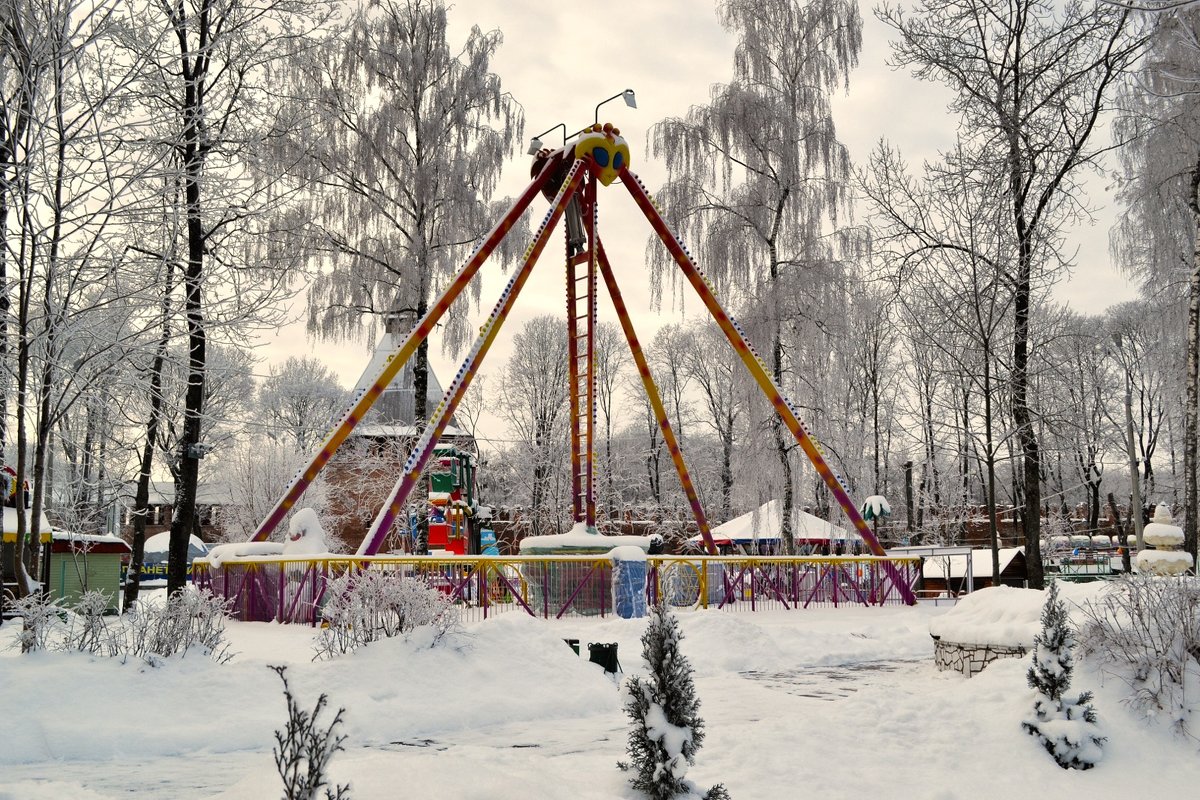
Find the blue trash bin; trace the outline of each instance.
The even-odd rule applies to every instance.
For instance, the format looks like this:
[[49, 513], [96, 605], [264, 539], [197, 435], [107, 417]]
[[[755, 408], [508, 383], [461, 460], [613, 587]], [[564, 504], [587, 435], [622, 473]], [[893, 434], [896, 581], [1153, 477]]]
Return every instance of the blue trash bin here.
[[613, 606], [617, 615], [625, 619], [645, 617], [647, 613], [647, 564], [645, 552], [636, 547], [617, 547], [609, 554], [613, 562], [612, 579]]

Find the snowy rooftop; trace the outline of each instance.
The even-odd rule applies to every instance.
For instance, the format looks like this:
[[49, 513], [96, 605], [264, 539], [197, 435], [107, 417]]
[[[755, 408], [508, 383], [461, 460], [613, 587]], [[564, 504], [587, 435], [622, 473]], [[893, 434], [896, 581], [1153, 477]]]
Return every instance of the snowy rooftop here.
[[563, 534], [527, 537], [521, 540], [520, 549], [523, 554], [536, 551], [561, 550], [607, 549], [632, 546], [645, 551], [649, 549], [654, 536], [609, 536], [587, 531], [584, 523], [578, 521], [571, 530]]
[[[967, 557], [963, 555], [938, 555], [936, 556], [927, 556], [923, 566], [923, 577], [928, 578], [946, 578], [957, 579], [964, 578], [967, 573]], [[972, 574], [975, 578], [992, 576], [991, 549], [973, 549], [971, 553]], [[1002, 573], [1019, 554], [1024, 554], [1023, 546], [1013, 548], [999, 548], [999, 566]]]

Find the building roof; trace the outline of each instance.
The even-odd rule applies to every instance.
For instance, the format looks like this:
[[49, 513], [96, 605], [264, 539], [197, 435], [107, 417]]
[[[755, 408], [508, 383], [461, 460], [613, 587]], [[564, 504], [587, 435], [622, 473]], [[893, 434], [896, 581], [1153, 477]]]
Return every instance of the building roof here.
[[[943, 578], [957, 579], [966, 577], [967, 558], [965, 555], [940, 555], [926, 557], [923, 567], [923, 577], [928, 578]], [[971, 554], [972, 573], [975, 578], [990, 578], [992, 574], [991, 549], [972, 549]], [[1024, 564], [1024, 547], [999, 548], [999, 564], [1002, 575], [1019, 557]]]
[[[415, 417], [415, 380], [412, 358], [402, 368], [367, 414], [354, 434], [365, 435], [360, 429], [366, 425], [401, 426], [413, 426]], [[379, 338], [370, 360], [353, 389], [353, 397], [360, 398], [370, 388], [388, 363], [403, 345], [408, 335], [386, 330]], [[435, 409], [443, 398], [444, 390], [430, 364], [426, 396], [428, 409]], [[452, 415], [450, 425], [458, 428], [457, 422]]]

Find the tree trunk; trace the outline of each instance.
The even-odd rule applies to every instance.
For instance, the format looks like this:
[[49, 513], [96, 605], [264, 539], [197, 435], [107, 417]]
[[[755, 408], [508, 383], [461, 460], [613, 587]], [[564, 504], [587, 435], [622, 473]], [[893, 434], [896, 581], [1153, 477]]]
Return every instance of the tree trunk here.
[[1119, 544], [1120, 551], [1122, 554], [1122, 562], [1124, 571], [1126, 575], [1132, 574], [1130, 549], [1128, 545], [1127, 536], [1122, 526], [1119, 510], [1112, 492], [1108, 492], [1107, 498], [1111, 512], [1113, 516], [1115, 529]]
[[[429, 415], [427, 398], [429, 366], [428, 355], [428, 338], [424, 338], [418, 346], [413, 363], [414, 397], [414, 433], [418, 438], [427, 424]], [[417, 320], [423, 319], [428, 310], [428, 303], [423, 289], [417, 305]]]
[[[1031, 310], [1032, 241], [1024, 218], [1018, 209], [1015, 220], [1018, 240], [1018, 273], [1014, 298], [1014, 333], [1012, 378], [1013, 394], [1013, 418], [1023, 462], [1024, 526], [1024, 540], [1029, 588], [1044, 589], [1044, 577], [1040, 549], [1041, 491], [1041, 456], [1031, 411], [1028, 405], [1029, 378], [1028, 373], [1029, 323]], [[1019, 185], [1015, 179], [1012, 191], [1019, 191]]]
[[1139, 551], [1144, 547], [1143, 534], [1143, 503], [1141, 495], [1137, 453], [1135, 445], [1133, 417], [1132, 412], [1132, 376], [1127, 368], [1126, 373], [1126, 386], [1124, 403], [1125, 407], [1126, 446], [1131, 486], [1131, 507], [1130, 511]]
[[[196, 498], [200, 457], [201, 419], [204, 403], [206, 371], [206, 333], [202, 299], [202, 285], [205, 245], [201, 214], [201, 178], [202, 164], [198, 155], [186, 162], [185, 183], [185, 199], [187, 212], [188, 259], [184, 272], [185, 310], [188, 338], [188, 383], [185, 398], [183, 427], [178, 454], [179, 473], [175, 486], [175, 498], [169, 543], [168, 578], [168, 595], [174, 595], [185, 587], [188, 577], [187, 555], [189, 541], [196, 524]], [[187, 127], [190, 148], [200, 148], [198, 129], [192, 124]], [[189, 102], [186, 108], [198, 113], [197, 106]]]
[[161, 387], [162, 375], [170, 333], [170, 328], [167, 315], [171, 282], [170, 277], [170, 266], [168, 265], [167, 285], [164, 290], [162, 331], [151, 367], [150, 382], [150, 415], [146, 427], [146, 437], [143, 445], [133, 513], [132, 551], [125, 589], [123, 611], [128, 612], [136, 606], [140, 587], [140, 576], [144, 567], [146, 522], [149, 511], [149, 486], [163, 402]]
[[[1198, 515], [1197, 468], [1197, 426], [1200, 402], [1198, 382], [1200, 378], [1200, 301], [1200, 209], [1197, 205], [1196, 189], [1200, 178], [1200, 163], [1192, 174], [1192, 208], [1196, 227], [1193, 252], [1192, 271], [1189, 282], [1188, 303], [1188, 318], [1186, 352], [1186, 395], [1183, 450], [1184, 460], [1185, 511], [1184, 530], [1185, 536], [1184, 549], [1193, 555], [1193, 564], [1200, 565], [1197, 548]], [[1139, 526], [1139, 547], [1141, 546]]]

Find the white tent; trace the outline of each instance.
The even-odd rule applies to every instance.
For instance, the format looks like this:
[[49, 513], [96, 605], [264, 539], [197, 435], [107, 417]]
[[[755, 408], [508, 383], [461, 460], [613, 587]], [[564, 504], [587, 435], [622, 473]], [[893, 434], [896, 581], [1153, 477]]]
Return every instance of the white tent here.
[[[781, 538], [782, 518], [782, 501], [775, 498], [759, 507], [712, 529], [713, 538], [719, 544], [776, 541]], [[792, 509], [792, 528], [796, 542], [819, 544], [835, 541], [859, 542], [861, 538], [858, 533], [847, 530], [797, 508]], [[701, 543], [702, 537], [697, 534], [688, 541]]]

